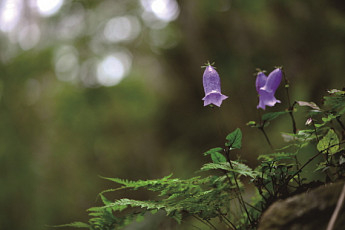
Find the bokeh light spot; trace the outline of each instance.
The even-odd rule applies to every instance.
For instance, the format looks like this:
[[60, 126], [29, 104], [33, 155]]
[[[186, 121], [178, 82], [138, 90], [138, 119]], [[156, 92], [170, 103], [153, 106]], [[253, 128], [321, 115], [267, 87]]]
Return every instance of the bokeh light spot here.
[[107, 40], [113, 42], [118, 42], [127, 40], [131, 40], [137, 37], [140, 31], [140, 26], [139, 22], [137, 18], [133, 16], [123, 16], [121, 17], [116, 17], [109, 20], [106, 25], [104, 31], [104, 35]]
[[21, 2], [17, 0], [3, 0], [5, 1], [0, 2], [0, 30], [7, 32], [11, 31], [16, 26], [19, 21], [20, 17], [20, 13], [22, 6], [22, 2]]
[[75, 80], [78, 75], [79, 71], [79, 66], [78, 53], [76, 49], [74, 47], [70, 46], [63, 46], [56, 52], [55, 59], [55, 72], [58, 79], [62, 81], [71, 81]]
[[43, 16], [50, 16], [58, 12], [58, 11], [61, 7], [63, 4], [64, 0], [37, 0], [36, 2], [38, 9], [39, 13]]
[[40, 39], [41, 33], [39, 27], [38, 28], [37, 24], [32, 24], [24, 27], [19, 33], [18, 40], [20, 47], [24, 50], [28, 50], [32, 48], [37, 45]]
[[100, 84], [104, 86], [113, 86], [118, 84], [125, 77], [129, 70], [131, 65], [131, 57], [127, 54], [123, 52], [119, 52], [108, 56], [103, 59], [98, 65], [97, 70], [97, 79], [99, 83]]
[[176, 0], [141, 0], [141, 3], [145, 11], [153, 13], [156, 18], [163, 21], [168, 22], [175, 20], [178, 17], [179, 13], [179, 8], [177, 3]]

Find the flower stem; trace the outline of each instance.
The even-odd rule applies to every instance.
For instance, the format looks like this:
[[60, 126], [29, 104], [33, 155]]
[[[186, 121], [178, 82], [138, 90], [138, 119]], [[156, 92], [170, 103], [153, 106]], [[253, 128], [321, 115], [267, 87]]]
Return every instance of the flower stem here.
[[267, 142], [272, 150], [274, 150], [274, 148], [270, 141], [268, 136], [266, 132], [265, 131], [263, 126], [259, 127], [259, 131], [260, 129], [264, 135]]
[[[296, 103], [295, 101], [292, 105], [291, 103], [289, 91], [289, 82], [286, 76], [285, 71], [283, 71], [283, 75], [284, 79], [286, 92], [288, 103], [288, 108], [289, 114], [291, 118], [292, 122], [292, 126], [293, 132], [295, 135], [297, 132], [296, 122], [294, 117], [293, 110], [294, 112], [294, 107]], [[297, 156], [294, 156], [296, 164], [297, 171], [299, 171], [299, 162], [297, 158]], [[300, 173], [299, 175], [298, 173], [298, 184], [301, 185]]]
[[271, 142], [270, 141], [268, 136], [264, 129], [264, 122], [262, 122], [261, 113], [259, 109], [258, 111], [259, 117], [259, 121], [260, 127], [259, 125], [258, 129], [261, 130], [264, 135], [267, 142], [272, 150], [274, 150], [274, 148]]
[[317, 130], [313, 119], [312, 121], [312, 125], [314, 129], [315, 134], [317, 142], [319, 142], [319, 138], [317, 132]]
[[289, 82], [285, 74], [285, 71], [283, 71], [283, 75], [285, 84], [286, 93], [288, 102], [288, 107], [289, 105], [288, 109], [290, 117], [291, 117], [293, 129], [293, 133], [296, 134], [297, 132], [296, 122], [293, 114], [294, 104], [295, 106], [296, 102], [292, 104], [291, 105], [289, 90]]

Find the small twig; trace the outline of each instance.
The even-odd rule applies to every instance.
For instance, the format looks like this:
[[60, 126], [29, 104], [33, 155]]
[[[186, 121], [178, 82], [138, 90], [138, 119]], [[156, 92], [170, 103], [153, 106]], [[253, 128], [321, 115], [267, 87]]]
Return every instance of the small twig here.
[[299, 170], [289, 177], [288, 177], [286, 182], [284, 183], [286, 184], [293, 178], [297, 175], [299, 175], [299, 174], [305, 166], [306, 166], [313, 160], [321, 154], [323, 152], [318, 152], [317, 154], [312, 157], [300, 168], [299, 169]]
[[204, 220], [211, 226], [212, 226], [213, 229], [217, 230], [217, 228], [208, 220]]
[[226, 214], [224, 214], [219, 210], [217, 210], [218, 212], [222, 217], [222, 219], [223, 217], [225, 221], [224, 221], [229, 228], [230, 226], [230, 229], [237, 230], [237, 229], [233, 223], [226, 217]]
[[333, 230], [335, 223], [342, 206], [344, 202], [345, 196], [345, 183], [344, 185], [338, 200], [337, 203], [336, 207], [328, 224], [327, 229], [328, 230]]
[[339, 143], [328, 146], [327, 148], [322, 151], [318, 152], [317, 154], [312, 157], [304, 164], [302, 166], [299, 170], [289, 177], [288, 177], [286, 182], [285, 182], [286, 184], [293, 178], [302, 171], [303, 168], [308, 165], [308, 164], [322, 153], [324, 153], [330, 149], [331, 148], [338, 145], [343, 144], [345, 143], [345, 141], [341, 141], [343, 142], [339, 142]]
[[247, 202], [245, 202], [247, 205], [261, 213], [263, 211], [261, 210], [256, 207], [252, 205]]
[[259, 130], [261, 130], [264, 135], [267, 142], [272, 150], [274, 150], [274, 148], [269, 139], [267, 134], [264, 129], [263, 124], [260, 128], [259, 126]]

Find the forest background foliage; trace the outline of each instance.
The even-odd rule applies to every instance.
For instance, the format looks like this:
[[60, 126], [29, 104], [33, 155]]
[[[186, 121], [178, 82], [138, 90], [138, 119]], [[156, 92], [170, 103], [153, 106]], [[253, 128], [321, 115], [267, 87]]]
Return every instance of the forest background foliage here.
[[[225, 136], [237, 128], [242, 130], [244, 144], [241, 150], [241, 156], [252, 169], [258, 165], [257, 156], [268, 152], [270, 146], [263, 144], [265, 139], [260, 132], [245, 125], [248, 121], [257, 120], [257, 94], [255, 90], [255, 70], [259, 67], [270, 71], [278, 64], [283, 66], [291, 83], [290, 95], [293, 100], [312, 101], [319, 105], [323, 102], [322, 96], [330, 89], [340, 89], [344, 86], [345, 30], [345, 5], [343, 1], [248, 1], [227, 0], [217, 1], [166, 1], [178, 6], [169, 19], [153, 12], [149, 1], [130, 0], [126, 1], [65, 1], [54, 15], [45, 15], [32, 3], [40, 1], [7, 0], [0, 2], [1, 20], [10, 20], [3, 16], [8, 2], [12, 2], [20, 8], [18, 20], [12, 28], [9, 21], [0, 24], [0, 223], [3, 229], [46, 229], [48, 225], [62, 224], [79, 220], [87, 223], [88, 215], [83, 210], [102, 204], [100, 200], [95, 201], [98, 192], [113, 188], [113, 183], [98, 177], [125, 178], [132, 181], [161, 178], [173, 173], [174, 177], [186, 179], [196, 177], [195, 171], [209, 160], [201, 154], [214, 147], [223, 145]], [[208, 60], [215, 62], [222, 80], [222, 92], [229, 97], [222, 105], [221, 111], [203, 108], [202, 70], [200, 66]], [[266, 131], [276, 148], [284, 146], [284, 139], [275, 133], [291, 132], [290, 116], [279, 116], [277, 124], [269, 126]], [[99, 78], [107, 67], [106, 63], [119, 65], [119, 59], [123, 70], [122, 78], [116, 83]], [[122, 40], [105, 29], [122, 21], [129, 22], [133, 30]], [[108, 199], [112, 200], [127, 196], [139, 200], [151, 199], [153, 195], [148, 192], [135, 193], [120, 190]], [[275, 96], [282, 102], [267, 112], [282, 111], [287, 108], [285, 92], [280, 88]], [[297, 129], [305, 128], [304, 113], [296, 113]], [[301, 161], [310, 159], [309, 150], [315, 147], [305, 146]], [[308, 107], [299, 107], [298, 111], [305, 111]], [[313, 177], [318, 178], [319, 174], [312, 173]], [[119, 21], [110, 21], [124, 17]], [[103, 70], [98, 68], [103, 63]]]

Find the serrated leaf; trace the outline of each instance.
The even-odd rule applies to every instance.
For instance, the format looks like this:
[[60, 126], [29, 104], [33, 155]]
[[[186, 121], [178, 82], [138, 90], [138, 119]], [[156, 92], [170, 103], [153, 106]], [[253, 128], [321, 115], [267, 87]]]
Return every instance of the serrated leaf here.
[[230, 147], [230, 151], [232, 149], [239, 149], [241, 148], [242, 134], [241, 130], [238, 127], [236, 130], [229, 134], [228, 134], [226, 138], [227, 142], [224, 144], [228, 147]]
[[228, 171], [232, 171], [231, 170], [230, 166], [228, 162], [224, 162], [226, 163], [207, 163], [202, 166], [200, 170], [202, 171], [215, 170], [219, 169]]
[[231, 172], [234, 172], [240, 175], [247, 176], [254, 178], [256, 176], [256, 172], [254, 171], [246, 165], [235, 161], [231, 161], [233, 165], [233, 168], [231, 168], [228, 162], [220, 163], [210, 163], [204, 164], [202, 168], [201, 167], [201, 171], [216, 170], [223, 170]]
[[100, 194], [100, 196], [104, 205], [107, 205], [111, 203], [112, 202], [108, 200], [104, 195]]
[[280, 116], [281, 115], [288, 113], [288, 111], [281, 111], [279, 112], [273, 112], [267, 113], [262, 115], [262, 121], [265, 122], [270, 121]]
[[260, 160], [271, 161], [275, 160], [274, 161], [286, 160], [293, 159], [295, 159], [292, 157], [296, 155], [296, 153], [291, 153], [279, 152], [277, 153], [267, 154], [261, 155], [257, 158]]
[[337, 135], [331, 128], [326, 135], [318, 142], [317, 147], [318, 151], [322, 152], [326, 152], [326, 151], [330, 154], [334, 154], [338, 151], [339, 147], [339, 140]]

